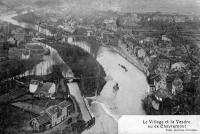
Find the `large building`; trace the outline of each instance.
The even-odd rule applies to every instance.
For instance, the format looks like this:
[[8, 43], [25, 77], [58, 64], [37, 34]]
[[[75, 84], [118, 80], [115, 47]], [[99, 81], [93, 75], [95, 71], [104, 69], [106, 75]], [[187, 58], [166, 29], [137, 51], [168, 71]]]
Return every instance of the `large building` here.
[[74, 113], [74, 109], [72, 103], [69, 102], [65, 100], [63, 101], [58, 103], [54, 105], [49, 107], [45, 110], [40, 113], [40, 116], [38, 116], [32, 119], [30, 123], [30, 125], [33, 129], [34, 130], [40, 132], [44, 130], [48, 129], [57, 125], [64, 121], [67, 121], [68, 124], [72, 123], [74, 119], [73, 118], [72, 114]]
[[115, 18], [111, 18], [109, 19], [105, 19], [104, 22], [103, 22], [107, 30], [116, 31], [117, 31], [117, 27], [116, 20]]

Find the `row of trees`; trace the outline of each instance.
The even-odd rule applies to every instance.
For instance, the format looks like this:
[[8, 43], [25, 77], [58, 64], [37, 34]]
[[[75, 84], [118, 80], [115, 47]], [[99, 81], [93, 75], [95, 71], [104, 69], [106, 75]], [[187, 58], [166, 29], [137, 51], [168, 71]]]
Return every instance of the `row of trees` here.
[[35, 57], [33, 58], [31, 58], [27, 60], [8, 60], [1, 63], [0, 64], [0, 81], [3, 80], [7, 79], [8, 78], [13, 77], [20, 74], [24, 73], [26, 71], [31, 69], [41, 61], [39, 58]]

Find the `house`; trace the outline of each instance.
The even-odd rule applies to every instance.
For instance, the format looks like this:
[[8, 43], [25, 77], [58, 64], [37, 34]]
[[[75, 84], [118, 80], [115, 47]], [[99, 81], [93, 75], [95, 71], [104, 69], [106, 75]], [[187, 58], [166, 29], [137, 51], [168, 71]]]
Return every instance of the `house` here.
[[43, 83], [39, 86], [38, 87], [36, 91], [34, 92], [34, 96], [37, 97], [41, 97], [52, 98], [54, 93], [56, 92], [56, 85], [55, 84], [50, 82], [45, 82], [47, 83]]
[[35, 93], [35, 92], [38, 88], [41, 82], [37, 80], [31, 80], [30, 84], [29, 85], [29, 90], [31, 93]]
[[51, 125], [51, 119], [47, 113], [44, 113], [44, 114], [33, 119], [32, 119], [31, 123], [31, 127], [35, 130], [39, 131], [38, 132], [42, 130], [49, 129]]
[[12, 45], [15, 45], [16, 44], [16, 40], [12, 37], [8, 38], [7, 42]]
[[47, 109], [40, 113], [40, 116], [34, 118], [30, 121], [30, 125], [33, 129], [34, 130], [40, 132], [44, 130], [46, 130], [53, 127], [66, 120], [67, 120], [68, 124], [69, 124], [73, 121], [72, 116], [73, 112], [74, 114], [74, 109], [72, 103], [69, 102], [65, 100], [61, 102], [52, 106], [48, 107]]
[[156, 89], [154, 82], [153, 76], [151, 75], [152, 76], [148, 76], [150, 77], [148, 82], [149, 84], [149, 92], [151, 93], [157, 90]]
[[165, 68], [169, 69], [170, 65], [170, 61], [167, 59], [160, 59], [158, 65], [159, 68]]
[[117, 31], [117, 27], [116, 20], [115, 18], [111, 18], [109, 19], [105, 19], [104, 22], [103, 22], [106, 28], [106, 29], [114, 31]]
[[154, 38], [150, 37], [146, 37], [143, 41], [146, 43], [153, 43], [154, 42]]
[[[152, 88], [152, 90], [156, 91], [161, 88], [161, 79], [160, 75], [155, 75], [155, 77], [153, 79], [153, 84], [155, 88]], [[152, 87], [153, 87], [153, 86], [152, 85]]]
[[155, 71], [162, 73], [162, 72], [166, 72], [169, 71], [170, 67], [170, 61], [167, 59], [159, 59], [157, 67], [157, 70]]
[[158, 101], [154, 100], [151, 101], [152, 106], [155, 110], [159, 110], [160, 106], [160, 103]]
[[175, 94], [179, 93], [183, 91], [183, 81], [179, 78], [175, 78], [173, 82], [172, 83], [172, 91], [171, 91], [173, 95], [177, 95]]
[[160, 89], [155, 92], [154, 93], [151, 97], [151, 103], [152, 107], [156, 110], [159, 110], [160, 108], [161, 101], [162, 103], [165, 99], [170, 98], [168, 99], [173, 99], [173, 96], [172, 95], [168, 90], [164, 89]]
[[58, 26], [58, 28], [60, 28], [67, 32], [72, 33], [74, 33], [76, 29], [77, 24], [76, 21], [71, 18], [64, 20], [61, 25]]
[[151, 63], [151, 59], [147, 56], [144, 58], [144, 66], [146, 66], [148, 68], [149, 67]]
[[94, 31], [88, 30], [87, 33], [87, 37], [88, 37], [92, 36], [93, 32]]
[[146, 53], [144, 49], [140, 48], [137, 52], [137, 57], [141, 59], [144, 59], [146, 57]]
[[157, 78], [154, 83], [155, 83], [156, 90], [162, 89], [166, 89], [167, 88], [167, 84], [166, 79], [162, 78], [161, 77], [158, 81]]
[[171, 42], [171, 38], [170, 40], [166, 35], [162, 35], [162, 41], [167, 42]]

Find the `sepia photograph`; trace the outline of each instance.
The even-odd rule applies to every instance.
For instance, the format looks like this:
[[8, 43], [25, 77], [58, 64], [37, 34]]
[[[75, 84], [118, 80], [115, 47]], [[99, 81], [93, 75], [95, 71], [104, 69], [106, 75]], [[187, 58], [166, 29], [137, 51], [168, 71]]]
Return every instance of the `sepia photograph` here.
[[200, 35], [200, 0], [0, 0], [0, 134], [150, 134], [166, 132], [188, 134], [200, 133]]

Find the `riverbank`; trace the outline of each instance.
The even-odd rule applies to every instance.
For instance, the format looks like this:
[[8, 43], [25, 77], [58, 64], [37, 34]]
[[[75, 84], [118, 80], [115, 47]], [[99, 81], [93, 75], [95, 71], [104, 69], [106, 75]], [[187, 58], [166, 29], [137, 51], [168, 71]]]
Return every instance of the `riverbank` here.
[[135, 57], [132, 55], [130, 55], [122, 46], [121, 48], [119, 47], [112, 46], [113, 49], [117, 52], [124, 58], [136, 67], [137, 67], [137, 69], [144, 73], [146, 76], [148, 73], [147, 68]]

